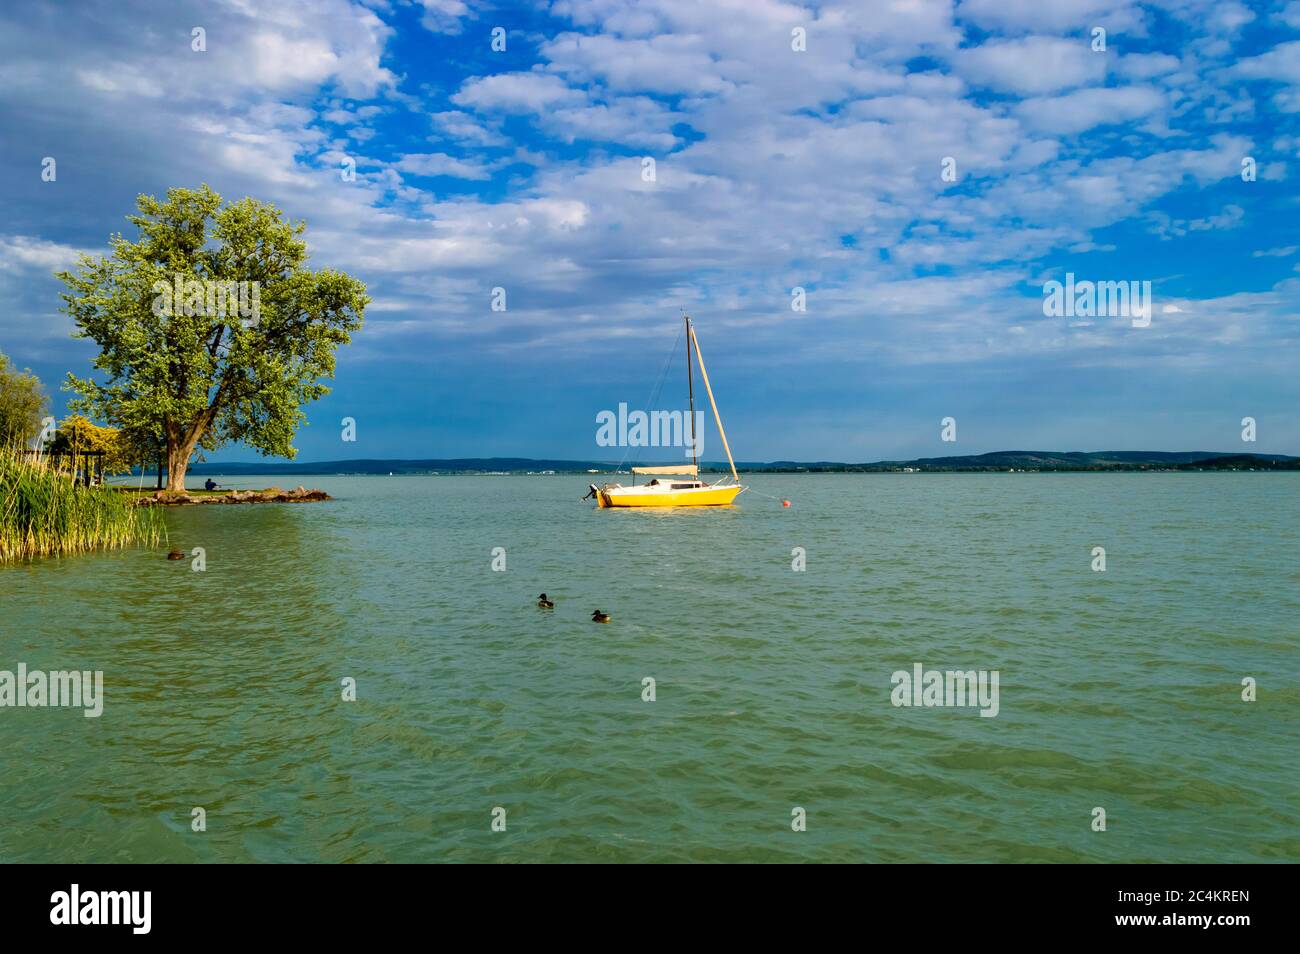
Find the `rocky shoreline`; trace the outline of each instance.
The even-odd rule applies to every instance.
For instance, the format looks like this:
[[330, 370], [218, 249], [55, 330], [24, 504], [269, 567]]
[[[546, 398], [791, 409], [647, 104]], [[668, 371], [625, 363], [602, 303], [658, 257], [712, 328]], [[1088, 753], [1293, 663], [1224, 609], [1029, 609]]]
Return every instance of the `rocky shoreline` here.
[[304, 488], [300, 486], [292, 490], [273, 488], [263, 491], [246, 491], [234, 490], [221, 493], [190, 494], [158, 491], [151, 495], [141, 496], [135, 503], [140, 506], [218, 505], [223, 504], [306, 502], [328, 500], [332, 499], [324, 490]]

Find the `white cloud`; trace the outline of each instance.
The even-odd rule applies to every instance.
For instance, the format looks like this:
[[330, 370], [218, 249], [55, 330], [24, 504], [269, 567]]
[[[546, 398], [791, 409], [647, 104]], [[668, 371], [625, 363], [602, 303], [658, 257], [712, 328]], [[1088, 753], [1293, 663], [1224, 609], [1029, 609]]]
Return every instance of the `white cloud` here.
[[96, 69], [77, 69], [75, 76], [85, 86], [99, 92], [116, 95], [122, 94], [152, 98], [162, 97], [165, 92], [165, 85], [155, 76], [149, 75], [126, 63], [115, 63], [107, 67]]
[[722, 75], [729, 71], [726, 64], [715, 62], [713, 54], [705, 38], [694, 34], [661, 35], [645, 39], [627, 39], [605, 35], [564, 34], [544, 45], [542, 52], [568, 78], [579, 81], [596, 79], [617, 91], [641, 91], [662, 94], [714, 94], [733, 88], [733, 84]]
[[559, 77], [537, 72], [516, 72], [469, 79], [451, 99], [456, 105], [482, 111], [510, 113], [537, 113], [560, 105], [579, 106], [586, 102], [586, 97], [581, 91], [571, 88]]
[[430, 118], [438, 134], [437, 138], [446, 138], [471, 145], [487, 147], [503, 146], [508, 142], [502, 134], [486, 122], [475, 117], [469, 113], [457, 110], [449, 110], [431, 114]]
[[656, 101], [645, 97], [622, 97], [610, 103], [558, 108], [547, 112], [542, 121], [542, 126], [569, 142], [580, 139], [619, 143], [631, 146], [643, 146], [665, 151], [673, 149], [680, 140], [670, 132], [671, 124], [681, 119]]
[[0, 235], [0, 269], [11, 271], [19, 267], [51, 272], [72, 267], [80, 254], [93, 254], [92, 250], [75, 247], [35, 237], [22, 235]]
[[[253, 90], [262, 95], [293, 95], [334, 83], [348, 96], [367, 97], [396, 82], [396, 77], [378, 62], [390, 30], [374, 12], [349, 0], [282, 0], [278, 4], [253, 6], [240, 1], [193, 10], [188, 19], [204, 25], [207, 50], [194, 51], [189, 32], [173, 31], [137, 44], [138, 35], [121, 38], [91, 36], [70, 41], [80, 53], [75, 74], [83, 86], [109, 97], [128, 97], [231, 100], [241, 92]], [[124, 18], [107, 29], [135, 30]], [[84, 29], [104, 31], [101, 21], [86, 21]], [[39, 57], [39, 51], [19, 50], [17, 57]], [[129, 57], [123, 51], [135, 45]]]
[[1165, 98], [1161, 92], [1151, 87], [1130, 86], [1126, 87], [1081, 89], [1058, 97], [1043, 97], [1026, 100], [1017, 107], [1016, 112], [1031, 128], [1052, 134], [1075, 135], [1098, 126], [1132, 122], [1156, 112], [1165, 105]]
[[1245, 211], [1239, 206], [1229, 204], [1221, 212], [1208, 216], [1192, 219], [1175, 219], [1162, 212], [1152, 213], [1152, 219], [1157, 223], [1153, 231], [1160, 235], [1162, 239], [1167, 239], [1185, 236], [1190, 232], [1231, 230], [1239, 227], [1245, 222]]
[[1137, 80], [1147, 80], [1160, 76], [1164, 76], [1180, 68], [1181, 63], [1178, 57], [1161, 53], [1129, 53], [1118, 58], [1115, 72], [1124, 77]]
[[998, 28], [1010, 31], [1025, 30], [1047, 30], [1076, 31], [1081, 36], [1089, 36], [1091, 27], [1100, 26], [1110, 31], [1132, 30], [1142, 23], [1142, 14], [1137, 4], [1128, 0], [962, 0], [958, 12], [959, 17], [987, 28]]
[[1231, 33], [1236, 31], [1246, 24], [1254, 21], [1256, 17], [1255, 13], [1243, 4], [1234, 0], [1222, 0], [1211, 5], [1208, 14], [1207, 23], [1211, 28]]
[[464, 30], [462, 20], [471, 15], [469, 6], [462, 0], [420, 0], [422, 9], [421, 24], [431, 32], [458, 35]]
[[965, 48], [953, 54], [953, 64], [958, 74], [973, 84], [1018, 94], [1042, 94], [1100, 82], [1105, 78], [1106, 56], [1092, 51], [1086, 38], [1066, 39], [1042, 36], [1030, 36], [1015, 40], [989, 41], [978, 46]]
[[1262, 54], [1239, 61], [1232, 69], [1233, 74], [1247, 78], [1270, 79], [1291, 83], [1300, 83], [1300, 41], [1290, 41], [1279, 44]]
[[448, 176], [468, 180], [484, 180], [490, 178], [495, 164], [474, 160], [459, 159], [443, 153], [428, 153], [424, 154], [410, 154], [402, 157], [395, 165], [399, 170], [421, 176]]

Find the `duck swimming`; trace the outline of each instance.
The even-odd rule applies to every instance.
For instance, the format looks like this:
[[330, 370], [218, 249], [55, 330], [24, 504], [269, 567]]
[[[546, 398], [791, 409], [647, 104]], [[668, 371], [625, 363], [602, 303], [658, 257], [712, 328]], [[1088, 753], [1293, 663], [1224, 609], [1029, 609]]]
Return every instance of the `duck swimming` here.
[[609, 614], [603, 613], [598, 609], [593, 611], [592, 620], [593, 622], [602, 623], [611, 623], [611, 617]]
[[185, 554], [180, 550], [176, 549], [172, 549], [167, 556], [167, 560], [181, 560], [185, 558]]
[[546, 594], [543, 593], [538, 597], [537, 604], [539, 608], [553, 609], [555, 605], [553, 601], [548, 599]]

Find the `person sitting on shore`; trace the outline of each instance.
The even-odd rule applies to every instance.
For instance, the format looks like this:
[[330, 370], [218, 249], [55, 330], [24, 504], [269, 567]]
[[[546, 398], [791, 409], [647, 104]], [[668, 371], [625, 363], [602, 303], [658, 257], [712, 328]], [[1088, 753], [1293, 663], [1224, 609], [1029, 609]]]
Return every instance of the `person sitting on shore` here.
[[214, 491], [218, 489], [218, 485], [213, 479], [209, 477], [205, 482], [204, 486], [206, 491]]

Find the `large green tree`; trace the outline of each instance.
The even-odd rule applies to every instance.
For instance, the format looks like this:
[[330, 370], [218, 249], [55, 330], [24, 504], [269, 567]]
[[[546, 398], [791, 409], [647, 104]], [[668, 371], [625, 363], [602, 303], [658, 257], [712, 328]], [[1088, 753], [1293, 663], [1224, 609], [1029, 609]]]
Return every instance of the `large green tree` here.
[[29, 371], [20, 371], [13, 367], [8, 357], [0, 352], [0, 448], [23, 445], [41, 430], [41, 423], [48, 407], [48, 397], [38, 379]]
[[169, 491], [183, 490], [187, 468], [197, 448], [213, 449], [238, 440], [267, 455], [296, 456], [291, 440], [304, 416], [302, 405], [329, 392], [322, 379], [333, 378], [336, 351], [361, 324], [368, 299], [363, 282], [330, 269], [309, 270], [303, 224], [286, 221], [274, 206], [249, 198], [222, 205], [222, 197], [205, 185], [197, 190], [169, 189], [165, 202], [143, 195], [137, 198], [138, 213], [127, 218], [139, 231], [135, 242], [115, 234], [106, 257], [82, 256], [75, 270], [58, 273], [69, 290], [62, 295], [79, 336], [94, 340], [102, 351], [93, 364], [107, 376], [103, 382], [69, 375], [67, 387], [81, 395], [69, 404], [132, 434], [156, 434], [165, 442]]

